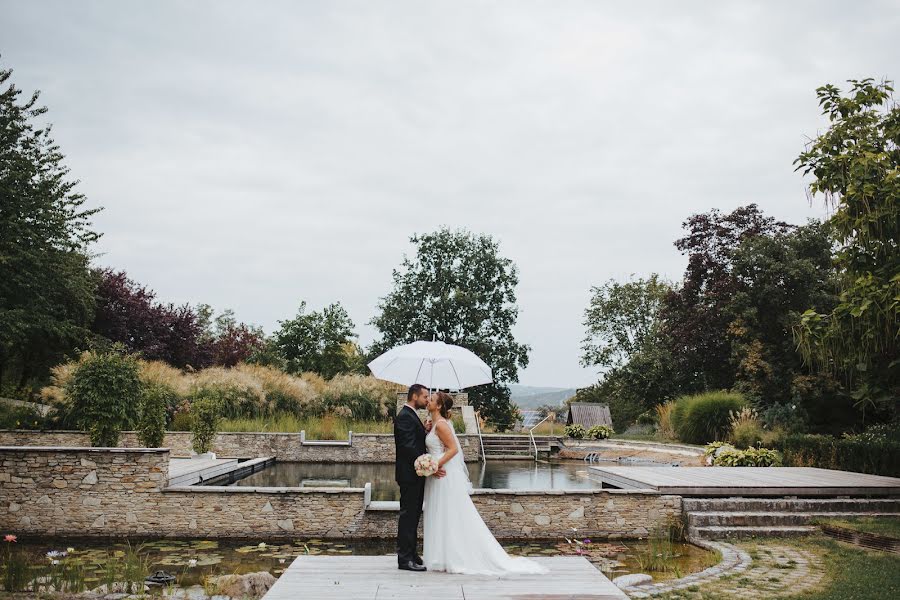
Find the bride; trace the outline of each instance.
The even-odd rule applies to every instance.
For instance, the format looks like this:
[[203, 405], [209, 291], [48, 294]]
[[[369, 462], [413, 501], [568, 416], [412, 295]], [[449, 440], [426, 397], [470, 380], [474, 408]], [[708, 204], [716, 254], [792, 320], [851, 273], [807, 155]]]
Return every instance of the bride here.
[[471, 486], [458, 439], [449, 418], [453, 398], [445, 392], [438, 392], [429, 397], [426, 407], [431, 416], [432, 427], [425, 439], [427, 451], [447, 473], [443, 478], [429, 477], [425, 481], [424, 504], [424, 564], [429, 570], [472, 575], [535, 574], [548, 572], [545, 568], [533, 561], [523, 557], [511, 557], [507, 554], [488, 529], [469, 496]]

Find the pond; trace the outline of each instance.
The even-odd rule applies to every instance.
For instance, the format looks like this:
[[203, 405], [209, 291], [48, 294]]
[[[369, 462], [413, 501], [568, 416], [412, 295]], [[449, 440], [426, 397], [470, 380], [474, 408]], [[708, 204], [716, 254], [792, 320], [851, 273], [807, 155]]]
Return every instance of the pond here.
[[[221, 478], [208, 480], [205, 485], [227, 485], [261, 487], [350, 487], [361, 488], [368, 482], [372, 483], [373, 500], [399, 500], [399, 489], [394, 480], [394, 464], [364, 463], [336, 464], [318, 463], [276, 462], [273, 466], [234, 481]], [[471, 480], [475, 488], [529, 490], [572, 490], [600, 488], [600, 482], [589, 477], [587, 465], [582, 461], [537, 462], [529, 460], [498, 460], [483, 462], [467, 463]]]
[[[178, 587], [203, 586], [210, 576], [268, 571], [277, 577], [300, 555], [384, 555], [394, 553], [393, 541], [340, 541], [316, 539], [298, 539], [292, 542], [270, 543], [261, 540], [229, 541], [205, 540], [148, 540], [113, 543], [105, 540], [20, 538], [10, 549], [29, 566], [25, 589], [33, 589], [33, 580], [51, 581], [70, 592], [96, 588], [107, 581], [140, 580], [159, 569], [175, 575]], [[659, 546], [642, 541], [630, 542], [596, 542], [588, 540], [562, 540], [558, 542], [524, 542], [503, 544], [510, 554], [529, 556], [581, 555], [586, 557], [609, 577], [638, 572], [648, 573], [658, 580], [682, 576], [699, 571], [718, 562], [716, 554], [686, 543], [668, 544], [665, 566], [656, 571], [648, 562], [651, 556], [658, 556]]]

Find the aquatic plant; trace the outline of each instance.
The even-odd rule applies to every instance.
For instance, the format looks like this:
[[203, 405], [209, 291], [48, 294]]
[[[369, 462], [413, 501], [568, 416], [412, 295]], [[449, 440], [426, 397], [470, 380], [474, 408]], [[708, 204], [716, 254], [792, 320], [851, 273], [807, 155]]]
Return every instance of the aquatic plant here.
[[4, 537], [4, 545], [5, 547], [3, 568], [3, 579], [4, 589], [8, 592], [12, 592], [25, 591], [29, 581], [29, 562], [13, 547], [17, 542], [17, 536], [13, 534], [6, 534]]

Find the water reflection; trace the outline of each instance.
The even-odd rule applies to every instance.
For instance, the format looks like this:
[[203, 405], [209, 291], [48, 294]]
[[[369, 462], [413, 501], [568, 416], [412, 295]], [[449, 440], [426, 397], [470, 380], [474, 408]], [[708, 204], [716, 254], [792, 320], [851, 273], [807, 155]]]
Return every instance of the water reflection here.
[[[366, 482], [372, 482], [373, 500], [399, 500], [399, 490], [394, 480], [394, 464], [340, 464], [279, 462], [272, 466], [238, 481], [232, 485], [259, 487], [363, 487]], [[588, 478], [586, 465], [580, 461], [569, 461], [550, 463], [535, 463], [531, 461], [489, 461], [485, 463], [468, 463], [470, 478], [476, 488], [529, 490], [555, 490], [594, 489], [599, 488], [599, 483]]]

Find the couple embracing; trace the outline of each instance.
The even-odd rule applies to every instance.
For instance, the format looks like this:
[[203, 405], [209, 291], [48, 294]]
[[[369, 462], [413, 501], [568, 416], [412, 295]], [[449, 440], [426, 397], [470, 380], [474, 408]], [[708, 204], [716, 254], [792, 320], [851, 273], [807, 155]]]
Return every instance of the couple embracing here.
[[[396, 451], [396, 479], [401, 493], [397, 541], [398, 567], [412, 572], [429, 570], [472, 575], [499, 575], [544, 573], [547, 569], [526, 558], [509, 556], [488, 529], [469, 496], [471, 486], [461, 447], [450, 419], [450, 410], [453, 403], [451, 395], [440, 391], [430, 395], [424, 386], [415, 384], [409, 388], [406, 402], [394, 419], [394, 432]], [[425, 478], [417, 473], [417, 459], [428, 454], [438, 469]], [[424, 549], [422, 558], [416, 553], [418, 524], [424, 511]], [[424, 426], [416, 411], [425, 408], [430, 414], [430, 424]]]

